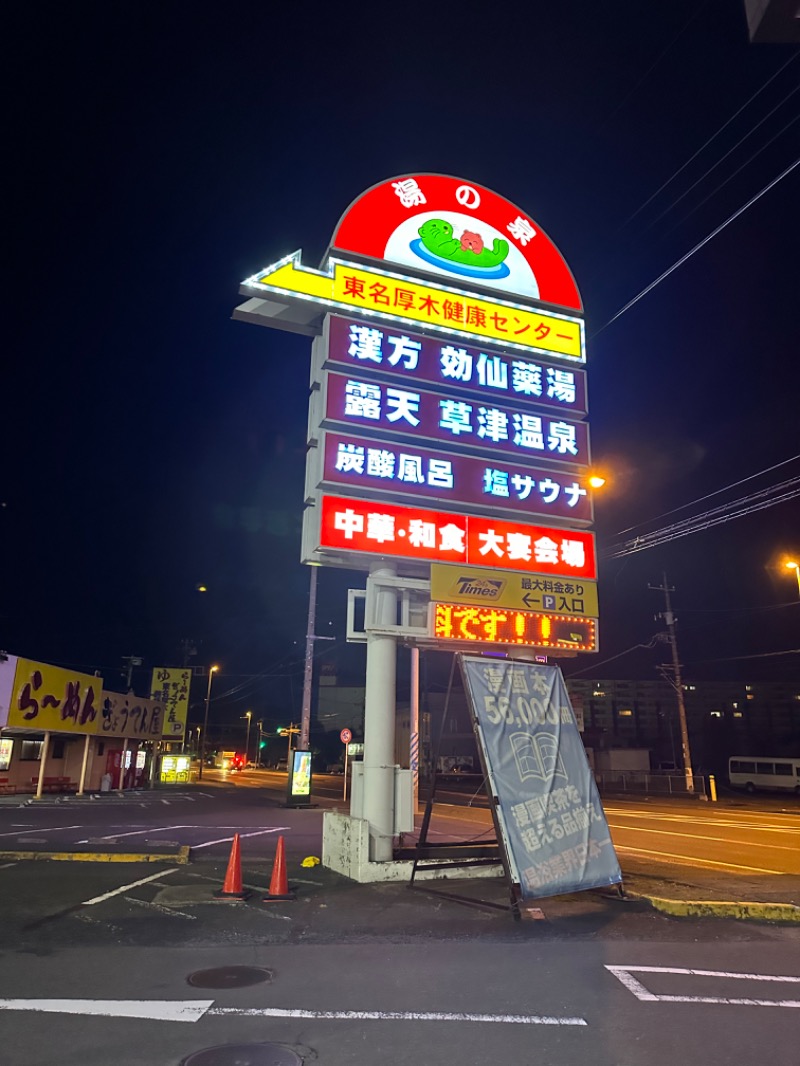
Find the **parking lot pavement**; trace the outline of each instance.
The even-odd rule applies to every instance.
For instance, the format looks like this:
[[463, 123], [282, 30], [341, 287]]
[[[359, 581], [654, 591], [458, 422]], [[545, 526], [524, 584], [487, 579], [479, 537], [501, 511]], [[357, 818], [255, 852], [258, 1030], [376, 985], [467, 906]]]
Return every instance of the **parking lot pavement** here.
[[[209, 787], [175, 791], [103, 796], [99, 799], [0, 808], [0, 864], [34, 858], [79, 859], [91, 862], [163, 863], [173, 865], [214, 863], [224, 868], [235, 833], [239, 833], [242, 861], [259, 867], [262, 881], [267, 884], [279, 836], [284, 838], [289, 861], [298, 867], [303, 858], [321, 856], [322, 807], [297, 810], [284, 808], [280, 791], [247, 787]], [[800, 918], [797, 877], [676, 861], [664, 856], [623, 849], [620, 854], [627, 896], [649, 901], [652, 906], [673, 916], [710, 915], [796, 922]], [[484, 819], [491, 830], [488, 812], [446, 807], [434, 817], [434, 832], [459, 840], [458, 833], [475, 833], [473, 819]], [[666, 825], [672, 841], [678, 824], [670, 813], [656, 825]], [[726, 831], [738, 833], [738, 821]], [[703, 825], [702, 833], [718, 832]], [[634, 812], [632, 807], [622, 812], [628, 817]], [[796, 835], [796, 823], [788, 828]]]

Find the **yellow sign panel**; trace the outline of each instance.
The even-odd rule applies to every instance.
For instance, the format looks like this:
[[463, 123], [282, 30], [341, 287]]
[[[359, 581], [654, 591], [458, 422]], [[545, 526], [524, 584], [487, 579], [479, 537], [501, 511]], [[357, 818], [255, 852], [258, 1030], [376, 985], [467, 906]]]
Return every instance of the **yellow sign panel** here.
[[95, 726], [97, 734], [108, 739], [127, 737], [145, 741], [158, 741], [162, 739], [162, 733], [165, 727], [165, 713], [163, 705], [154, 700], [141, 698], [131, 695], [104, 691], [101, 696], [99, 712]]
[[548, 314], [510, 302], [479, 297], [467, 292], [433, 284], [419, 282], [375, 268], [368, 268], [333, 258], [329, 259], [328, 272], [312, 270], [301, 265], [298, 252], [244, 282], [248, 290], [263, 290], [265, 295], [280, 294], [321, 303], [331, 310], [356, 311], [424, 326], [458, 336], [484, 338], [511, 348], [548, 353], [578, 362], [585, 362], [583, 324], [580, 319], [564, 315]]
[[190, 779], [190, 772], [191, 760], [189, 755], [163, 755], [161, 761], [159, 778], [161, 783], [166, 784], [188, 783]]
[[576, 580], [518, 572], [441, 564], [433, 564], [431, 570], [431, 599], [435, 601], [491, 606], [508, 609], [597, 618], [599, 613], [597, 583], [580, 579]]
[[20, 658], [18, 660], [13, 692], [8, 714], [8, 726], [33, 730], [65, 732], [84, 734], [96, 732], [103, 687], [103, 678]]
[[152, 673], [151, 688], [151, 698], [162, 704], [164, 709], [163, 732], [163, 739], [180, 739], [185, 731], [189, 703], [192, 672], [190, 668], [155, 668]]

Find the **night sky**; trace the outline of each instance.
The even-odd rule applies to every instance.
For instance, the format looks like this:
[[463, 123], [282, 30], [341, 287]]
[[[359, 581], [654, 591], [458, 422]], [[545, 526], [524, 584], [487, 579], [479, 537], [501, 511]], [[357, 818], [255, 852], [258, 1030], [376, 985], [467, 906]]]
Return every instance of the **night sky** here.
[[[148, 666], [180, 662], [182, 638], [194, 640], [198, 663], [220, 662], [219, 710], [232, 716], [252, 705], [278, 718], [298, 709], [309, 573], [298, 564], [310, 340], [230, 321], [241, 279], [300, 247], [306, 264], [317, 265], [342, 211], [368, 186], [406, 172], [441, 172], [486, 185], [520, 206], [558, 244], [579, 283], [586, 307], [592, 453], [611, 481], [596, 505], [599, 550], [800, 473], [799, 168], [788, 175], [671, 276], [609, 326], [616, 312], [800, 156], [798, 48], [749, 44], [742, 5], [733, 0], [595, 3], [566, 4], [295, 5], [144, 4], [14, 5], [6, 35], [10, 77], [6, 215], [11, 232], [2, 414], [0, 647], [19, 655], [102, 671], [110, 688], [120, 682], [121, 656], [139, 654]], [[654, 678], [667, 647], [618, 654], [658, 633], [661, 572], [674, 584], [681, 654], [688, 679], [791, 680], [800, 675], [800, 644], [799, 590], [782, 557], [800, 558], [800, 507], [797, 499], [658, 548], [601, 564], [601, 653], [564, 663], [566, 675]], [[321, 573], [318, 631], [340, 638], [317, 648], [344, 678], [358, 681], [364, 651], [343, 645], [345, 589], [363, 583], [357, 574]], [[700, 505], [659, 517], [777, 464], [781, 467]]]

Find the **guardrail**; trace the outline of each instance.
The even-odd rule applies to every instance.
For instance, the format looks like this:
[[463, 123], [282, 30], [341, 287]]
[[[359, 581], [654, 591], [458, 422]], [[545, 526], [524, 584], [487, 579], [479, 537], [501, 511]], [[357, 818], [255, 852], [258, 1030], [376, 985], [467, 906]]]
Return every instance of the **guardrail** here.
[[660, 772], [630, 771], [605, 771], [594, 772], [598, 788], [601, 793], [614, 793], [691, 796], [707, 798], [706, 778], [699, 775], [693, 775], [693, 791], [688, 790], [685, 775]]

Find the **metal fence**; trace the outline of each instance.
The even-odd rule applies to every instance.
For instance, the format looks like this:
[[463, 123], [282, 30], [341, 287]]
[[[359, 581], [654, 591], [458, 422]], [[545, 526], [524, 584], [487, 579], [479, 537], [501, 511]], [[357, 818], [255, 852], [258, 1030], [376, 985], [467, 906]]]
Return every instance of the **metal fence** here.
[[600, 792], [608, 794], [615, 793], [687, 796], [688, 795], [706, 797], [706, 778], [698, 775], [693, 776], [694, 791], [688, 791], [685, 775], [660, 772], [630, 771], [595, 771], [594, 775]]

